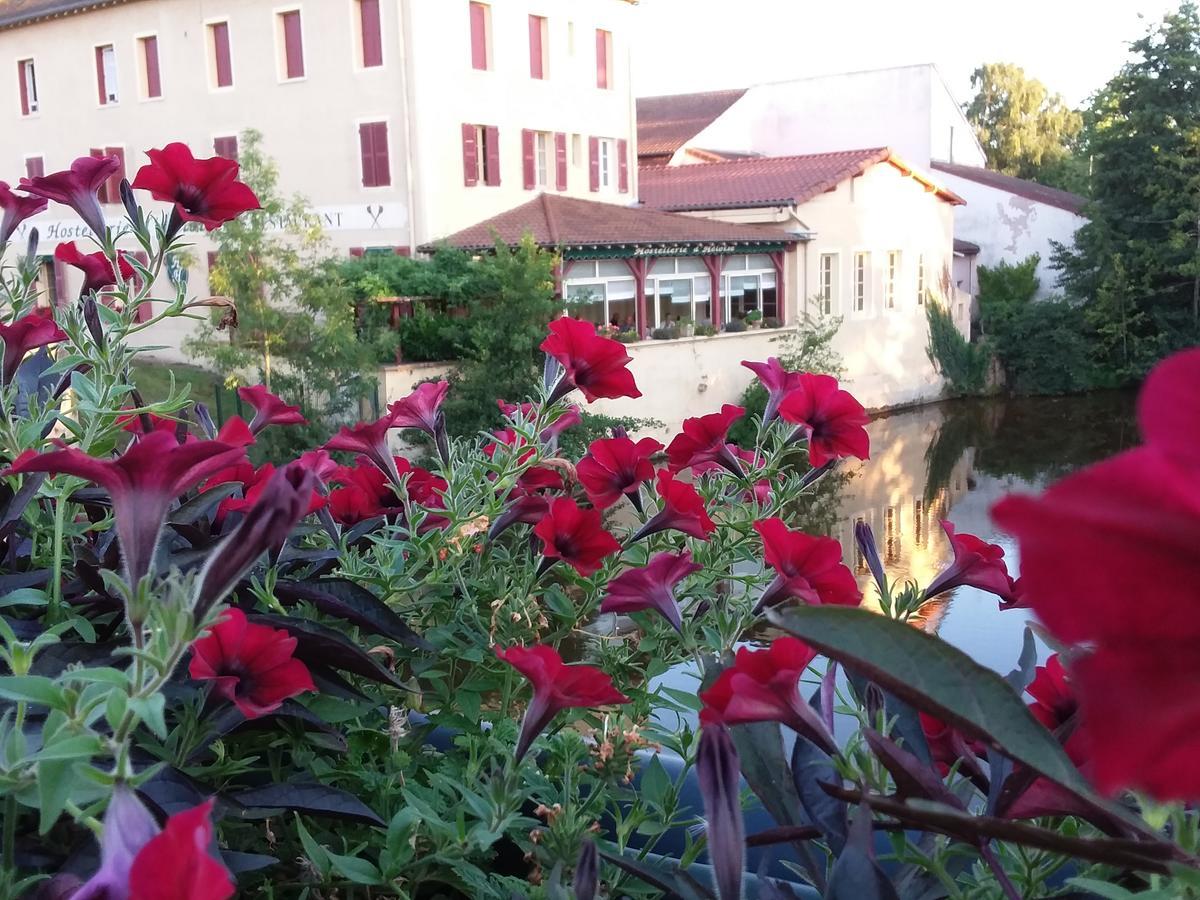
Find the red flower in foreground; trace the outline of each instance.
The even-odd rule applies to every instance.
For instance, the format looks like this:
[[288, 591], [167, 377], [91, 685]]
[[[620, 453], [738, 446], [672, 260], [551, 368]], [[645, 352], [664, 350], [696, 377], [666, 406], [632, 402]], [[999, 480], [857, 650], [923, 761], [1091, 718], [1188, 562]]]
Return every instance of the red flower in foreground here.
[[345, 451], [366, 456], [374, 464], [395, 484], [399, 484], [399, 473], [388, 445], [388, 432], [393, 426], [394, 415], [390, 412], [373, 422], [360, 422], [353, 427], [345, 426], [323, 446], [328, 451]]
[[792, 372], [784, 368], [777, 357], [769, 357], [766, 362], [742, 361], [741, 365], [755, 373], [759, 381], [768, 393], [768, 400], [763, 415], [763, 424], [770, 424], [778, 413], [779, 406], [785, 397], [802, 384], [802, 373]]
[[132, 188], [149, 191], [156, 200], [174, 203], [174, 215], [183, 221], [197, 221], [210, 231], [246, 212], [260, 208], [259, 200], [251, 189], [237, 180], [239, 165], [234, 161], [220, 157], [196, 159], [186, 144], [173, 142], [163, 148], [146, 151], [151, 163], [140, 168], [132, 183]]
[[167, 511], [176, 498], [218, 471], [242, 460], [245, 450], [219, 441], [198, 441], [180, 444], [172, 433], [157, 431], [136, 440], [117, 459], [98, 459], [75, 449], [64, 449], [42, 454], [30, 450], [20, 455], [8, 470], [10, 474], [33, 472], [74, 475], [93, 482], [110, 493], [121, 551], [131, 586], [148, 572]]
[[739, 476], [743, 474], [738, 460], [726, 446], [728, 431], [732, 424], [744, 415], [745, 408], [725, 403], [719, 413], [685, 419], [682, 425], [682, 432], [673, 439], [667, 449], [670, 470], [674, 472], [699, 464], [716, 463]]
[[1009, 575], [1004, 559], [1004, 549], [970, 534], [956, 534], [953, 523], [942, 519], [941, 525], [951, 543], [954, 553], [954, 561], [935, 578], [925, 591], [924, 599], [930, 599], [964, 584], [996, 594], [1000, 599], [1002, 609], [1020, 608], [1025, 605], [1020, 600], [1018, 583]]
[[670, 471], [663, 469], [658, 472], [656, 488], [660, 502], [660, 510], [629, 539], [631, 543], [653, 534], [667, 530], [676, 530], [700, 540], [707, 540], [716, 527], [708, 515], [702, 498], [690, 483], [676, 480]]
[[69, 337], [57, 326], [49, 309], [38, 308], [8, 325], [0, 324], [0, 340], [3, 340], [3, 356], [2, 383], [6, 385], [11, 382], [26, 355], [32, 350], [65, 340]]
[[101, 185], [121, 170], [122, 162], [117, 156], [89, 157], [77, 158], [68, 170], [31, 178], [22, 178], [18, 187], [28, 193], [69, 206], [75, 210], [97, 237], [104, 238], [105, 224], [97, 193]]
[[27, 219], [44, 211], [49, 203], [44, 197], [33, 197], [14, 194], [6, 182], [0, 181], [0, 229], [0, 245], [6, 244], [18, 226]]
[[[545, 443], [549, 443], [571, 427], [581, 424], [582, 418], [580, 408], [576, 405], [572, 404], [539, 434], [539, 440]], [[526, 402], [518, 405], [499, 399], [497, 404], [502, 414], [510, 420], [514, 420], [518, 415], [527, 422], [531, 421], [537, 410], [533, 403]]]
[[702, 723], [733, 725], [770, 721], [781, 722], [830, 752], [836, 751], [836, 746], [816, 711], [800, 695], [799, 680], [816, 655], [816, 651], [798, 639], [786, 636], [775, 639], [768, 648], [757, 651], [743, 646], [737, 652], [734, 664], [723, 670], [710, 688], [699, 695], [704, 705], [700, 717]]
[[578, 387], [589, 404], [600, 398], [640, 397], [633, 375], [628, 368], [631, 358], [621, 343], [596, 334], [594, 326], [590, 323], [562, 316], [549, 324], [550, 335], [539, 345], [543, 351], [557, 360], [565, 371], [550, 397], [551, 403]]
[[606, 594], [600, 608], [601, 613], [625, 613], [650, 610], [658, 611], [677, 631], [683, 630], [679, 608], [674, 595], [675, 586], [689, 575], [701, 570], [702, 566], [693, 562], [691, 551], [686, 550], [680, 553], [663, 552], [653, 557], [645, 567], [626, 570], [609, 582]]
[[590, 575], [599, 569], [604, 558], [622, 549], [615, 538], [602, 527], [600, 511], [580, 508], [572, 499], [560, 497], [552, 501], [547, 515], [534, 527], [534, 534], [543, 541], [543, 570], [557, 558], [569, 564], [582, 576]]
[[[116, 283], [116, 277], [112, 261], [101, 251], [87, 254], [82, 253], [73, 242], [65, 242], [58, 245], [55, 250], [55, 259], [78, 269], [84, 273], [84, 282], [81, 293], [97, 292]], [[126, 281], [134, 277], [135, 271], [122, 250], [118, 255], [121, 278]]]
[[145, 845], [134, 860], [130, 873], [128, 896], [133, 900], [223, 900], [234, 895], [234, 886], [226, 869], [208, 852], [213, 838], [211, 818], [213, 803], [211, 799], [199, 805], [171, 816], [162, 831]]
[[992, 510], [996, 523], [1019, 539], [1024, 597], [1056, 640], [1082, 646], [1069, 671], [1080, 700], [1080, 732], [1090, 748], [1094, 783], [1106, 793], [1135, 787], [1161, 800], [1200, 801], [1200, 659], [1195, 652], [1200, 636], [1200, 445], [1200, 350], [1191, 350], [1166, 360], [1149, 375], [1139, 400], [1139, 425], [1145, 444], [1054, 483], [1040, 498], [1010, 496]]
[[653, 455], [663, 449], [663, 445], [650, 437], [635, 442], [626, 436], [595, 440], [589, 447], [588, 454], [577, 464], [577, 474], [590, 502], [598, 509], [606, 509], [619, 501], [622, 496], [626, 496], [640, 512], [639, 485], [654, 477], [654, 467], [650, 460]]
[[251, 433], [256, 435], [270, 425], [304, 425], [308, 423], [301, 412], [299, 406], [288, 405], [280, 398], [272, 393], [264, 385], [252, 385], [238, 388], [238, 396], [255, 409], [255, 414], [249, 425]]
[[241, 609], [230, 608], [223, 615], [222, 619], [192, 645], [193, 656], [189, 668], [189, 676], [196, 680], [212, 680], [217, 693], [237, 706], [248, 720], [276, 711], [286, 699], [316, 688], [304, 663], [292, 656], [298, 642], [287, 631], [249, 622]]
[[812, 466], [819, 467], [831, 460], [852, 456], [865, 461], [869, 455], [869, 439], [865, 427], [869, 422], [869, 417], [860, 403], [848, 392], [839, 388], [837, 380], [831, 376], [805, 373], [798, 373], [794, 387], [780, 403], [779, 414], [786, 421], [797, 424], [807, 434], [809, 461]]
[[420, 429], [434, 438], [442, 418], [440, 408], [450, 387], [449, 381], [444, 380], [434, 382], [428, 382], [418, 385], [414, 391], [406, 397], [392, 403], [388, 408], [392, 418], [392, 427]]
[[533, 688], [533, 698], [524, 717], [515, 753], [516, 760], [522, 759], [532, 744], [559, 711], [569, 708], [591, 708], [628, 702], [629, 698], [617, 690], [608, 675], [596, 667], [580, 664], [566, 665], [556, 650], [544, 644], [527, 647], [494, 648], [497, 657], [512, 666], [529, 680]]
[[762, 540], [765, 560], [777, 573], [758, 601], [756, 612], [793, 597], [809, 604], [827, 604], [857, 606], [862, 599], [854, 576], [841, 561], [842, 553], [840, 542], [832, 538], [812, 536], [799, 531], [790, 530], [780, 518], [770, 518], [753, 523]]

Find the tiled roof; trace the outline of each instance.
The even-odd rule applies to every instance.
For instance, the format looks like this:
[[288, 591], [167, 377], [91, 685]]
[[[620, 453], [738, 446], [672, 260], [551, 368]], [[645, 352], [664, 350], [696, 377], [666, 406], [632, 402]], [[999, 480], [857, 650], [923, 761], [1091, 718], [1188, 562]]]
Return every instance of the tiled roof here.
[[934, 170], [955, 176], [1076, 214], [1081, 214], [1087, 202], [1086, 198], [1070, 192], [982, 168], [935, 161], [930, 164]]
[[460, 231], [422, 249], [443, 243], [466, 250], [490, 249], [497, 239], [510, 244], [518, 243], [527, 233], [541, 246], [570, 248], [693, 243], [795, 243], [799, 237], [775, 227], [732, 223], [543, 193], [531, 201]]
[[955, 238], [953, 244], [953, 249], [955, 253], [967, 256], [974, 256], [979, 254], [981, 249], [979, 245], [969, 241]]
[[934, 184], [897, 158], [888, 148], [867, 149], [795, 156], [750, 158], [692, 165], [644, 167], [639, 170], [640, 199], [648, 207], [673, 211], [689, 211], [801, 204], [877, 164], [887, 162], [926, 184], [948, 202], [959, 204], [963, 202], [957, 195]]
[[49, 18], [87, 11], [96, 8], [118, 5], [130, 0], [0, 0], [0, 28], [11, 28]]
[[714, 121], [746, 93], [746, 88], [731, 90], [639, 98], [637, 102], [638, 154], [641, 158], [669, 157]]

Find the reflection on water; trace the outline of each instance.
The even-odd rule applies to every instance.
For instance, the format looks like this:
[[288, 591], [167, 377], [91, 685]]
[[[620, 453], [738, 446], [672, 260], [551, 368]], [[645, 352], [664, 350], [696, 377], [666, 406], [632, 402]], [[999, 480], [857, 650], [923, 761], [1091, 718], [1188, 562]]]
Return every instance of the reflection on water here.
[[[987, 511], [1001, 496], [1013, 491], [1035, 492], [1069, 472], [1136, 444], [1133, 395], [1120, 392], [1079, 397], [1002, 399], [935, 404], [878, 418], [870, 426], [872, 459], [846, 467], [834, 498], [823, 498], [815, 515], [808, 515], [805, 501], [799, 501], [795, 517], [801, 528], [837, 538], [843, 546], [843, 557], [857, 575], [868, 605], [877, 606], [877, 594], [853, 536], [856, 522], [867, 522], [874, 531], [889, 578], [897, 584], [911, 579], [924, 586], [953, 556], [939, 522], [947, 518], [958, 529], [1004, 547], [1011, 572], [1020, 569], [1014, 542], [993, 527]], [[999, 611], [995, 597], [970, 588], [961, 588], [922, 609], [923, 626], [964, 649], [984, 665], [1008, 672], [1019, 654], [1026, 615], [1025, 611]]]

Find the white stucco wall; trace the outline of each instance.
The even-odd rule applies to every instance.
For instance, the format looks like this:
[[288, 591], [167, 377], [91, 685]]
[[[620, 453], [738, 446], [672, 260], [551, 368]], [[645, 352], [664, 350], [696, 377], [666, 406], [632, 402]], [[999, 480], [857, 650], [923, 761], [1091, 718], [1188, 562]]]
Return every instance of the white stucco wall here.
[[993, 266], [1002, 260], [1012, 263], [1020, 262], [1033, 253], [1039, 254], [1040, 260], [1037, 272], [1040, 283], [1038, 297], [1044, 298], [1057, 292], [1058, 273], [1052, 268], [1052, 241], [1072, 246], [1076, 230], [1087, 221], [1085, 217], [1057, 207], [1035, 201], [964, 178], [940, 171], [935, 174], [941, 182], [964, 198], [968, 204], [957, 211], [957, 236], [980, 246], [981, 250], [976, 260], [978, 265]]
[[[921, 65], [829, 75], [751, 87], [739, 101], [685, 146], [703, 149], [748, 152], [771, 156], [817, 153], [888, 146], [912, 165], [927, 166], [931, 159], [951, 159], [966, 165], [984, 165], [984, 155], [969, 125], [934, 66]], [[675, 161], [685, 161], [681, 150]]]

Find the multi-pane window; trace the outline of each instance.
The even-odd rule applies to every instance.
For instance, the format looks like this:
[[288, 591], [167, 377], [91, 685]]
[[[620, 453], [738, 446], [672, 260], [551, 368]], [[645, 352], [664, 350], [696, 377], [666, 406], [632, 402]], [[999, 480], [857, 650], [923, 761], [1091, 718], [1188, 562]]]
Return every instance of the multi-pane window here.
[[42, 177], [45, 173], [44, 161], [42, 156], [29, 156], [25, 158], [26, 176], [30, 178]]
[[383, 66], [382, 36], [380, 0], [357, 0], [356, 4], [360, 29], [360, 64], [364, 69]]
[[465, 186], [475, 186], [481, 182], [486, 185], [495, 186], [500, 184], [499, 151], [500, 144], [497, 127], [472, 124], [463, 124], [463, 141], [464, 179]]
[[913, 506], [913, 514], [914, 540], [915, 546], [920, 548], [925, 546], [926, 538], [925, 505], [923, 499], [914, 499]]
[[367, 187], [376, 187], [387, 186], [391, 184], [389, 155], [388, 150], [388, 131], [386, 122], [368, 122], [359, 124], [360, 149], [362, 176], [362, 186]]
[[138, 38], [139, 58], [139, 66], [141, 75], [142, 95], [144, 99], [156, 99], [162, 97], [162, 91], [157, 38], [154, 34]]
[[833, 313], [835, 303], [834, 299], [837, 291], [838, 257], [837, 253], [826, 253], [820, 255], [819, 272], [819, 294], [822, 314], [829, 315]]
[[563, 296], [569, 312], [573, 317], [599, 325], [607, 325], [628, 333], [636, 331], [637, 319], [636, 284], [626, 265], [620, 260], [583, 261], [570, 262], [564, 278]]
[[887, 268], [885, 284], [885, 304], [887, 309], [894, 309], [896, 305], [896, 298], [897, 284], [900, 272], [900, 251], [894, 250], [887, 253]]
[[599, 187], [603, 189], [611, 187], [615, 180], [615, 140], [607, 138], [600, 138], [598, 144]]
[[777, 274], [769, 256], [763, 255], [737, 255], [729, 256], [723, 266], [721, 291], [725, 312], [724, 320], [743, 319], [749, 312], [758, 311], [765, 318], [779, 318]]
[[280, 60], [280, 77], [285, 80], [302, 79], [305, 75], [301, 14], [299, 10], [289, 10], [277, 14], [277, 32], [282, 53]]
[[472, 68], [479, 70], [487, 70], [492, 68], [491, 27], [491, 9], [488, 4], [479, 2], [470, 2], [469, 7]]
[[109, 44], [95, 47], [95, 61], [99, 104], [104, 105], [119, 103], [117, 69], [115, 51], [113, 45]]
[[596, 84], [599, 89], [612, 89], [613, 60], [612, 35], [609, 31], [597, 29], [595, 34], [596, 40]]
[[214, 152], [216, 156], [235, 161], [238, 159], [238, 139], [236, 135], [222, 136], [215, 137], [213, 142]]
[[233, 80], [230, 35], [228, 22], [222, 21], [208, 24], [208, 35], [211, 54], [211, 66], [210, 75], [213, 86], [217, 88], [233, 87]]
[[545, 79], [549, 77], [549, 46], [548, 21], [546, 17], [534, 15], [529, 15], [529, 24], [530, 75], [534, 79]]
[[649, 324], [655, 327], [666, 327], [689, 321], [698, 324], [712, 324], [712, 305], [711, 277], [703, 260], [698, 257], [681, 257], [656, 260], [651, 267], [645, 290], [647, 299], [653, 310]]
[[39, 105], [35, 65], [33, 59], [24, 59], [17, 62], [18, 72], [21, 114], [26, 117], [39, 111]]
[[551, 133], [545, 132], [534, 132], [535, 183], [537, 187], [549, 187], [552, 156], [553, 150]]
[[918, 255], [917, 266], [917, 301], [918, 305], [923, 305], [925, 301], [925, 296], [927, 288], [926, 261], [926, 255], [923, 253]]
[[854, 257], [854, 312], [865, 312], [868, 296], [868, 284], [870, 264], [870, 252], [857, 252]]

